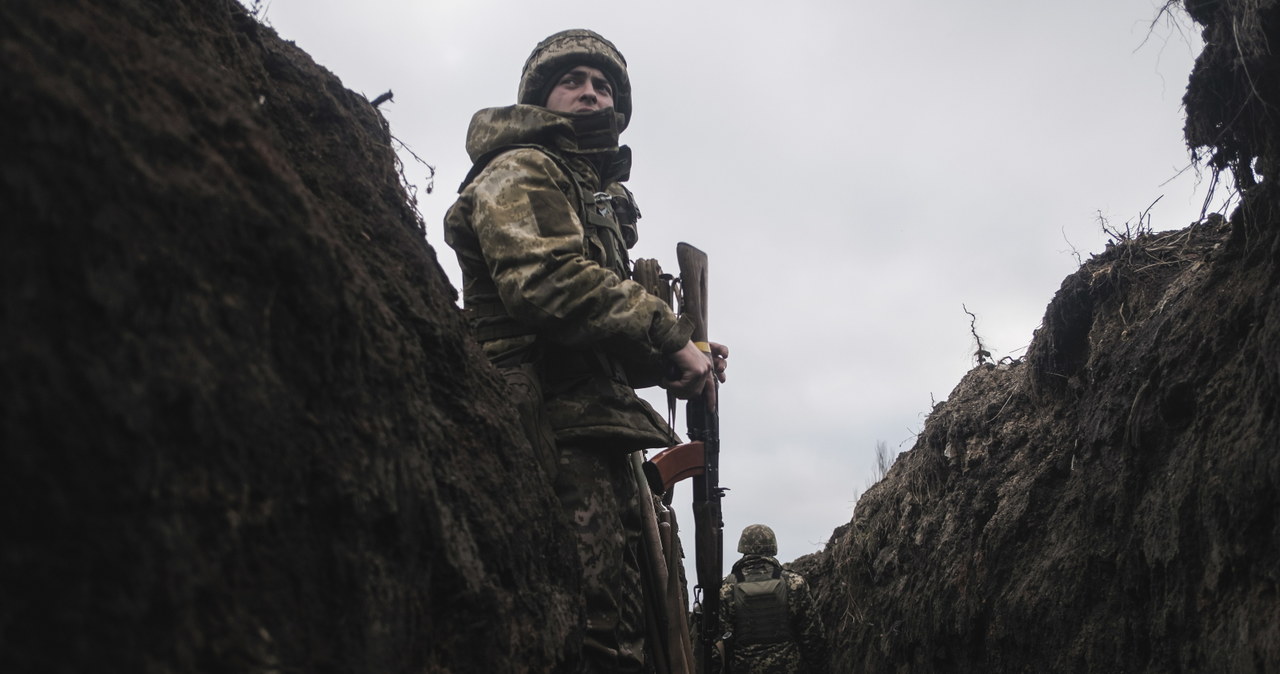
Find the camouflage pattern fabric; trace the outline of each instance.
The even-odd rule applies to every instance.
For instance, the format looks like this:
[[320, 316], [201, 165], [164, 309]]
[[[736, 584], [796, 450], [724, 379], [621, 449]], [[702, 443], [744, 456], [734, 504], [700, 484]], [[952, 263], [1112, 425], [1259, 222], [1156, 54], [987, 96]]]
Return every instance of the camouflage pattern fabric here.
[[598, 68], [606, 75], [613, 87], [614, 108], [623, 116], [622, 129], [627, 125], [632, 111], [631, 90], [625, 59], [612, 43], [593, 31], [581, 29], [573, 29], [559, 32], [545, 39], [537, 45], [525, 63], [517, 96], [517, 102], [524, 104], [543, 105], [558, 76], [574, 67], [586, 65]]
[[[799, 574], [782, 569], [782, 576], [787, 585], [788, 612], [792, 639], [782, 642], [762, 644], [735, 643], [731, 638], [725, 645], [730, 659], [726, 674], [829, 674], [829, 658], [824, 627], [806, 582]], [[733, 585], [737, 580], [732, 573], [725, 578], [720, 590], [721, 619], [726, 631], [734, 632], [737, 607], [733, 605]], [[771, 556], [747, 554], [734, 565], [733, 570], [746, 573], [757, 572], [771, 565], [780, 566], [779, 562]]]
[[[584, 118], [561, 115], [536, 106], [518, 105], [481, 111], [473, 118], [467, 149], [484, 167], [466, 184], [445, 218], [445, 240], [455, 251], [462, 269], [464, 307], [478, 314], [478, 325], [492, 327], [506, 321], [525, 332], [481, 342], [490, 360], [541, 360], [547, 419], [559, 440], [626, 451], [669, 446], [675, 437], [665, 420], [634, 392], [631, 382], [650, 383], [659, 380], [664, 356], [683, 347], [692, 332], [691, 324], [626, 277], [628, 270], [607, 268], [608, 249], [623, 242], [583, 223], [582, 195], [597, 192], [614, 181], [608, 171], [626, 171], [614, 163], [616, 155], [580, 148], [577, 130]], [[616, 217], [605, 207], [599, 217]]]
[[761, 524], [753, 524], [744, 528], [737, 548], [738, 552], [746, 555], [773, 556], [777, 554], [776, 536], [769, 526]]
[[[629, 279], [627, 248], [635, 242], [635, 201], [620, 183], [629, 176], [630, 154], [617, 140], [630, 117], [630, 88], [623, 61], [613, 46], [589, 31], [568, 31], [544, 41], [530, 58], [520, 85], [520, 104], [477, 112], [468, 133], [467, 149], [475, 165], [445, 219], [445, 240], [455, 251], [463, 273], [463, 305], [484, 351], [523, 395], [516, 402], [542, 398], [543, 416], [521, 409], [522, 422], [534, 438], [542, 421], [550, 427], [557, 461], [553, 483], [567, 519], [576, 530], [583, 571], [586, 624], [583, 673], [652, 672], [644, 657], [644, 627], [639, 547], [642, 528], [637, 486], [628, 453], [640, 449], [669, 446], [679, 440], [663, 418], [635, 393], [634, 386], [658, 382], [667, 356], [687, 344], [693, 325]], [[558, 73], [583, 63], [599, 66], [614, 83], [616, 107], [588, 115], [561, 115], [539, 106]], [[537, 382], [521, 379], [529, 364]]]
[[509, 367], [500, 367], [499, 371], [502, 375], [508, 387], [510, 401], [516, 408], [522, 428], [534, 451], [535, 458], [546, 474], [549, 481], [554, 481], [558, 471], [559, 457], [553, 431], [546, 419], [544, 402], [541, 387], [541, 378], [535, 365], [531, 363], [522, 363]]
[[584, 646], [585, 673], [646, 672], [643, 594], [639, 563], [641, 527], [639, 494], [629, 456], [613, 452], [603, 452], [597, 447], [583, 447], [567, 444], [561, 447], [555, 490], [564, 511], [577, 533], [579, 554], [583, 566], [586, 627]]

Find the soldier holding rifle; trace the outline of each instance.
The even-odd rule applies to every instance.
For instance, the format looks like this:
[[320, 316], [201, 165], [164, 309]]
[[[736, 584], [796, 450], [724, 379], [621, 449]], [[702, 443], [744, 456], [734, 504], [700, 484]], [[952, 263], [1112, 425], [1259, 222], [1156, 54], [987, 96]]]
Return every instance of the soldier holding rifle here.
[[664, 419], [635, 393], [636, 388], [660, 384], [679, 397], [699, 399], [714, 408], [715, 382], [723, 381], [728, 349], [706, 341], [704, 350], [690, 339], [694, 326], [630, 279], [629, 248], [635, 243], [639, 210], [623, 183], [629, 177], [630, 151], [617, 140], [632, 116], [631, 89], [624, 58], [614, 45], [590, 30], [568, 30], [543, 39], [526, 61], [520, 80], [517, 105], [481, 110], [473, 117], [466, 144], [474, 165], [445, 221], [445, 240], [455, 251], [462, 269], [464, 306], [482, 350], [507, 378], [526, 430], [577, 533], [584, 575], [587, 621], [583, 656], [585, 672], [646, 672], [640, 568], [641, 494], [630, 454], [675, 443], [675, 435]]

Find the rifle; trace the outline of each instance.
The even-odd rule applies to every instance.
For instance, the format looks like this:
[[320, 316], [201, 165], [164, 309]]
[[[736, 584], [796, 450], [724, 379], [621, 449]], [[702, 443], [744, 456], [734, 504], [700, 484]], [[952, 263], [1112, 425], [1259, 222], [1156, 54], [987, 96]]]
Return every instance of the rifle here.
[[[698, 628], [698, 647], [695, 659], [701, 674], [710, 674], [717, 642], [720, 638], [719, 594], [723, 576], [723, 527], [721, 501], [724, 491], [719, 485], [719, 441], [718, 412], [707, 405], [703, 395], [689, 400], [686, 407], [687, 430], [689, 439], [702, 445], [703, 465], [700, 474], [693, 474], [693, 515], [695, 522], [695, 548], [696, 560], [695, 613], [697, 608], [699, 591], [701, 596], [701, 622]], [[709, 354], [707, 317], [708, 261], [704, 252], [682, 241], [677, 247], [681, 294], [681, 313], [690, 318], [694, 325], [692, 341]], [[711, 386], [717, 385], [713, 377]]]
[[[697, 673], [711, 674], [718, 642], [722, 638], [719, 617], [719, 599], [723, 561], [721, 498], [725, 489], [719, 486], [719, 440], [717, 411], [709, 408], [702, 396], [689, 401], [686, 412], [690, 442], [667, 448], [642, 464], [643, 479], [653, 494], [663, 494], [663, 503], [669, 505], [674, 485], [683, 479], [694, 478], [693, 512], [695, 523], [696, 582], [693, 622], [697, 625], [698, 647], [693, 654]], [[707, 339], [707, 255], [685, 242], [676, 247], [680, 272], [677, 284], [680, 293], [672, 293], [672, 277], [663, 273], [655, 260], [643, 259], [636, 261], [632, 279], [671, 305], [674, 295], [678, 295], [680, 313], [689, 317], [694, 326], [691, 338], [705, 353], [711, 351]], [[680, 576], [678, 561], [669, 546], [663, 545], [669, 557], [668, 589], [674, 593]], [[663, 519], [670, 529], [662, 531], [666, 541], [675, 542], [674, 512], [664, 508]], [[669, 643], [688, 646], [687, 631], [673, 620], [668, 625], [677, 628]], [[674, 398], [669, 398], [674, 415]], [[682, 649], [672, 646], [672, 654]], [[668, 604], [674, 604], [675, 598], [668, 598]]]

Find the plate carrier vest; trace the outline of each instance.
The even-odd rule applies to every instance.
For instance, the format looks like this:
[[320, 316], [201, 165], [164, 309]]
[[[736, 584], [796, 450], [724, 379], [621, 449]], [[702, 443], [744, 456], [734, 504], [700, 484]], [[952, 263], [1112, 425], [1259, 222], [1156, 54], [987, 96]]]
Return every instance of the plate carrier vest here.
[[768, 568], [746, 574], [740, 569], [734, 570], [735, 581], [731, 599], [734, 605], [735, 627], [732, 637], [735, 645], [778, 643], [791, 640], [787, 595], [787, 585], [779, 565], [770, 563]]

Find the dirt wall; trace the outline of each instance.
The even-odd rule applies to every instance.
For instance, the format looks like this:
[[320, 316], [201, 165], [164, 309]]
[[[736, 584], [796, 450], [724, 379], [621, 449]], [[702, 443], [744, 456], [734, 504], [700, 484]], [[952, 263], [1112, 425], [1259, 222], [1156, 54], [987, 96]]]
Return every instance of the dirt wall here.
[[1144, 223], [1116, 229], [1110, 245], [1062, 282], [1023, 361], [978, 366], [934, 409], [916, 443], [858, 503], [852, 521], [835, 532], [825, 552], [798, 559], [793, 566], [812, 578], [833, 636], [837, 672], [1009, 672], [1042, 671], [1153, 672], [1280, 672], [1280, 526], [1280, 204], [1277, 105], [1280, 101], [1280, 63], [1271, 48], [1280, 42], [1280, 10], [1273, 0], [1188, 0], [1164, 5], [1179, 21], [1197, 21], [1207, 42], [1188, 83], [1186, 141], [1213, 188], [1234, 190], [1234, 210], [1175, 231], [1153, 232]]
[[4, 544], [0, 553], [0, 671], [147, 671], [467, 672], [552, 671], [580, 638], [576, 555], [530, 452], [515, 428], [498, 379], [470, 342], [454, 298], [399, 178], [388, 127], [375, 108], [300, 51], [251, 19], [235, 0], [18, 0], [0, 4], [0, 258], [4, 276], [0, 364], [0, 492]]

